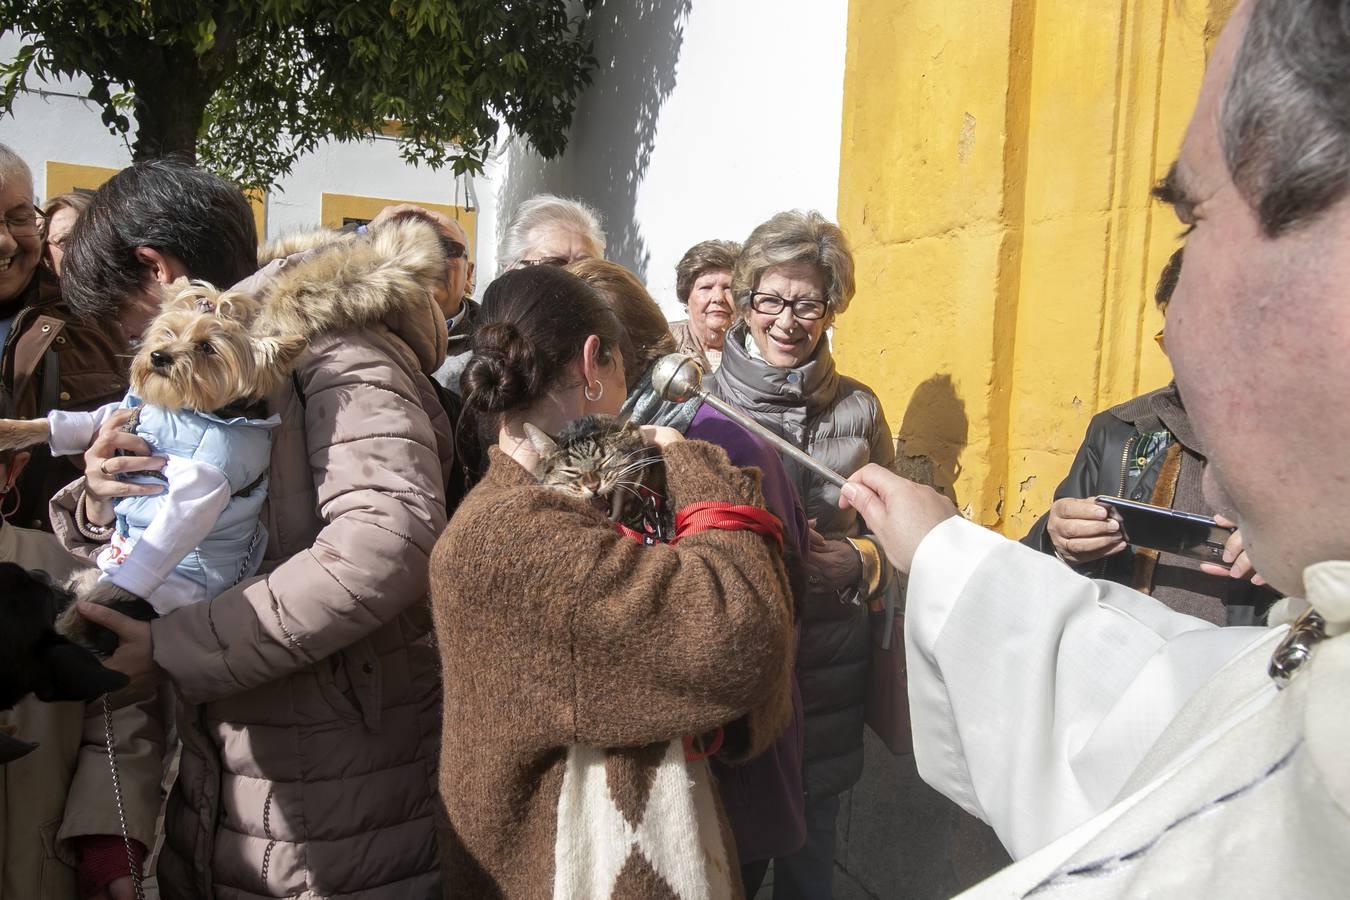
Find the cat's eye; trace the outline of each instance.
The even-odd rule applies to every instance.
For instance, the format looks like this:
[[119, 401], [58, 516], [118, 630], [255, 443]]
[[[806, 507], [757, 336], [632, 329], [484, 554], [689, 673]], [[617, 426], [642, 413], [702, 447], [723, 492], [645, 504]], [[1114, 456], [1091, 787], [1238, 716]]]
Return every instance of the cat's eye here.
[[208, 341], [201, 341], [196, 346], [197, 351], [205, 355], [212, 355], [216, 352], [214, 346]]

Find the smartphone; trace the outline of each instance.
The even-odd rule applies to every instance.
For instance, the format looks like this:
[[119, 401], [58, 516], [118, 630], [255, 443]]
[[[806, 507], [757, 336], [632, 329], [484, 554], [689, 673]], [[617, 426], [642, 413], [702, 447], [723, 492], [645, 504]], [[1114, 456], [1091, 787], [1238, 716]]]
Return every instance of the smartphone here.
[[1223, 564], [1224, 547], [1234, 530], [1218, 525], [1212, 518], [1109, 496], [1098, 496], [1094, 500], [1110, 509], [1113, 518], [1120, 522], [1122, 538], [1131, 545], [1162, 551], [1205, 562]]

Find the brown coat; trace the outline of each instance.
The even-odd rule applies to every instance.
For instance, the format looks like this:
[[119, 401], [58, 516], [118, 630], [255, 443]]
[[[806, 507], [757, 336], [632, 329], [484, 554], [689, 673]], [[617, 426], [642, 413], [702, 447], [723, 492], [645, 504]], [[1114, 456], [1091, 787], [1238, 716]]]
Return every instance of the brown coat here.
[[[616, 533], [606, 519], [585, 504], [538, 485], [527, 471], [494, 447], [486, 478], [466, 497], [432, 555], [432, 596], [446, 687], [439, 791], [449, 818], [444, 844], [447, 896], [603, 900], [607, 898], [728, 898], [742, 894], [735, 847], [704, 761], [686, 763], [681, 739], [751, 715], [743, 753], [758, 754], [781, 730], [791, 713], [792, 623], [790, 594], [779, 551], [748, 531], [711, 531], [688, 536], [677, 544], [646, 547]], [[670, 501], [675, 510], [703, 500], [763, 505], [756, 471], [733, 468], [721, 448], [691, 440], [666, 449]]]
[[700, 340], [694, 332], [688, 320], [671, 323], [670, 329], [677, 342], [677, 348], [679, 352], [692, 356], [698, 360], [705, 373], [710, 374], [719, 367], [721, 359], [721, 351], [711, 351], [713, 357], [709, 356], [710, 350]]
[[[73, 900], [77, 896], [76, 869], [79, 862], [78, 838], [93, 835], [121, 835], [107, 756], [101, 703], [43, 703], [30, 696], [12, 710], [0, 712], [0, 728], [13, 729], [16, 736], [40, 745], [25, 756], [0, 767], [0, 897], [39, 900]], [[130, 836], [148, 849], [154, 846], [155, 823], [161, 804], [164, 731], [157, 698], [141, 704], [124, 707], [114, 713], [119, 769]], [[81, 565], [50, 534], [0, 524], [0, 561], [14, 562], [26, 568], [43, 570], [59, 582]]]
[[[11, 392], [13, 416], [21, 418], [39, 417], [54, 409], [85, 412], [121, 398], [128, 388], [127, 370], [131, 356], [118, 328], [107, 323], [82, 320], [61, 300], [57, 279], [41, 265], [25, 293], [27, 300], [15, 319], [0, 358], [0, 380]], [[50, 457], [45, 446], [34, 448], [33, 456], [19, 481], [21, 503], [10, 520], [24, 527], [50, 530], [47, 507], [49, 498], [84, 471], [80, 457]]]
[[[270, 537], [263, 574], [208, 601], [176, 610], [152, 624], [155, 658], [188, 706], [179, 711], [185, 744], [180, 773], [166, 816], [167, 844], [158, 870], [165, 898], [346, 897], [411, 899], [440, 893], [434, 821], [440, 689], [427, 605], [427, 559], [446, 521], [442, 469], [451, 459], [450, 429], [428, 376], [443, 361], [446, 328], [427, 287], [445, 271], [439, 244], [430, 227], [410, 222], [329, 246], [282, 269], [265, 302], [271, 316], [311, 335], [293, 375], [268, 401], [282, 421], [274, 433], [265, 521]], [[72, 490], [56, 500], [68, 511], [79, 495]], [[69, 518], [57, 520], [58, 532], [70, 535]]]

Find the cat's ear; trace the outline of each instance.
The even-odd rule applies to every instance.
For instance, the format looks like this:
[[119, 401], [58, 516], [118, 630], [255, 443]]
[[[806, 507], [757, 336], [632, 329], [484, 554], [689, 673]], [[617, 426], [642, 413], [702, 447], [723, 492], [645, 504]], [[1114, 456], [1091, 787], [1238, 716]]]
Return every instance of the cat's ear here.
[[549, 457], [557, 451], [558, 447], [554, 440], [542, 430], [527, 421], [524, 425], [524, 430], [532, 445], [540, 457]]

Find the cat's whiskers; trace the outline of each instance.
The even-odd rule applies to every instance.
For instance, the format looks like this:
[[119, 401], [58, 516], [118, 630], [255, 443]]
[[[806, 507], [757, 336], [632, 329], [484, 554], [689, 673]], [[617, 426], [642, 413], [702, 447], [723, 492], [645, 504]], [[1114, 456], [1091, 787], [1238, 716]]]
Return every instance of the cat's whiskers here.
[[634, 463], [630, 463], [618, 470], [616, 474], [619, 478], [630, 474], [651, 466], [660, 464], [664, 461], [658, 457], [652, 459], [644, 460]]

